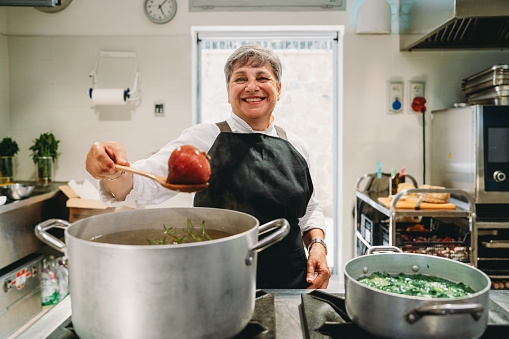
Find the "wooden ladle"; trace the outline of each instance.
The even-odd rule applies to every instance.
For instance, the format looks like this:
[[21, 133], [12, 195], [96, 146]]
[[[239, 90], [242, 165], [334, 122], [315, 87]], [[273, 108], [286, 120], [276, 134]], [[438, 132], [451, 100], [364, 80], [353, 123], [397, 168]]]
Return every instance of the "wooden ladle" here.
[[154, 180], [164, 187], [171, 190], [180, 192], [184, 192], [189, 193], [201, 191], [205, 189], [209, 186], [208, 182], [201, 184], [171, 184], [166, 182], [167, 178], [140, 170], [125, 166], [119, 165], [115, 165], [116, 169], [122, 171], [128, 172], [139, 175], [144, 176], [153, 180]]

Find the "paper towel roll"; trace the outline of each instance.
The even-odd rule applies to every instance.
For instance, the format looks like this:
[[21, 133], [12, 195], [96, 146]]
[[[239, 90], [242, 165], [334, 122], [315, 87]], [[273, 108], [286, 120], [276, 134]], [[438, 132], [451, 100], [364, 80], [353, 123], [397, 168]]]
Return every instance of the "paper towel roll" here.
[[124, 89], [93, 89], [91, 95], [92, 102], [96, 105], [126, 105], [126, 97]]

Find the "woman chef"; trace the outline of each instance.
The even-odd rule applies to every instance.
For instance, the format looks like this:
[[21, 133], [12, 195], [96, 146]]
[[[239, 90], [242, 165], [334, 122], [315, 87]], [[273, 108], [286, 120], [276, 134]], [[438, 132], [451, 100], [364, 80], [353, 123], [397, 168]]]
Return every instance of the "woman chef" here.
[[[227, 120], [216, 124], [198, 124], [184, 131], [179, 138], [171, 142], [149, 158], [128, 164], [124, 146], [115, 142], [97, 142], [91, 148], [87, 156], [86, 165], [87, 171], [100, 182], [102, 200], [111, 205], [123, 205], [135, 207], [160, 203], [177, 194], [144, 177], [116, 171], [115, 164], [130, 166], [166, 177], [168, 172], [168, 160], [173, 150], [179, 146], [189, 144], [210, 155], [211, 175], [208, 189], [197, 193], [194, 198], [194, 206], [239, 210], [254, 216], [261, 224], [279, 218], [286, 218], [291, 226], [290, 233], [281, 241], [258, 254], [257, 288], [328, 288], [330, 272], [326, 259], [327, 250], [324, 240], [324, 215], [315, 197], [308, 164], [308, 147], [301, 138], [274, 125], [272, 113], [280, 96], [282, 67], [277, 55], [256, 45], [243, 45], [230, 56], [225, 65], [228, 99], [233, 112]], [[304, 245], [309, 247], [309, 256], [306, 260]]]

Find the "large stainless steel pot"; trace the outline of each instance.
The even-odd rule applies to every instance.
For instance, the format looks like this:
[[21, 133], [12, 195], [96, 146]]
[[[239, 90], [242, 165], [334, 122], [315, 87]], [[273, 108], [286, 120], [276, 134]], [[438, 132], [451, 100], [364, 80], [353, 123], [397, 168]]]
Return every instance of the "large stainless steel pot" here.
[[[491, 285], [490, 279], [481, 271], [471, 266], [448, 259], [426, 255], [399, 253], [378, 253], [354, 258], [345, 265], [345, 301], [347, 312], [350, 318], [362, 328], [371, 333], [383, 337], [394, 338], [480, 338], [487, 327], [489, 305], [489, 292]], [[456, 282], [463, 282], [479, 292], [467, 297], [450, 299], [442, 298], [431, 299], [422, 297], [415, 297], [391, 293], [365, 286], [357, 281], [359, 277], [371, 274], [378, 271], [393, 274], [403, 273], [408, 274], [418, 273], [440, 277]]]
[[[260, 226], [259, 221], [250, 215], [234, 211], [206, 208], [170, 208], [166, 209], [143, 209], [105, 214], [83, 219], [72, 224], [65, 221], [52, 219], [37, 225], [35, 231], [40, 240], [67, 254], [69, 266], [69, 282], [72, 305], [72, 319], [74, 328], [80, 338], [227, 338], [235, 335], [247, 325], [254, 309], [256, 286], [256, 253], [280, 240], [289, 233], [289, 223], [282, 218]], [[135, 229], [177, 226], [185, 227], [188, 218], [193, 225], [200, 225], [205, 220], [206, 230], [221, 230], [235, 234], [225, 238], [203, 242], [175, 245], [119, 245], [94, 242], [89, 239], [102, 234]], [[65, 244], [46, 232], [52, 227], [65, 228]], [[258, 235], [277, 228], [278, 229], [259, 242]]]

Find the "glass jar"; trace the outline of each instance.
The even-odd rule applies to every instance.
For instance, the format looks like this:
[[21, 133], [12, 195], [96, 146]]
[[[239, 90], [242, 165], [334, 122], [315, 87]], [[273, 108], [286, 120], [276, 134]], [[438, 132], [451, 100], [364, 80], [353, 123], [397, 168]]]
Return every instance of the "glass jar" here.
[[37, 185], [40, 186], [46, 186], [52, 183], [53, 173], [53, 158], [50, 156], [46, 157], [39, 157], [38, 156], [36, 165], [37, 181]]
[[15, 158], [12, 156], [0, 156], [0, 184], [9, 183], [13, 182], [14, 172], [13, 159]]

